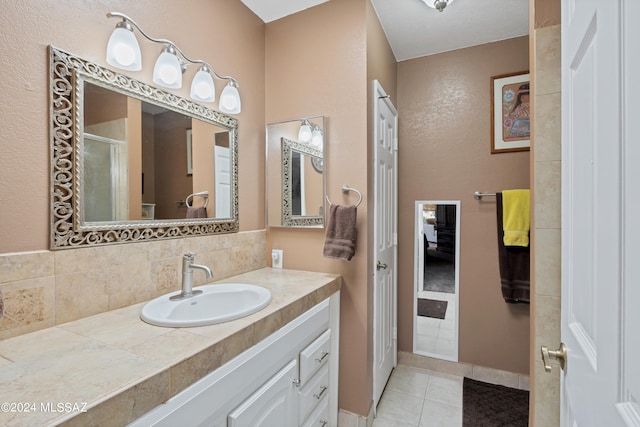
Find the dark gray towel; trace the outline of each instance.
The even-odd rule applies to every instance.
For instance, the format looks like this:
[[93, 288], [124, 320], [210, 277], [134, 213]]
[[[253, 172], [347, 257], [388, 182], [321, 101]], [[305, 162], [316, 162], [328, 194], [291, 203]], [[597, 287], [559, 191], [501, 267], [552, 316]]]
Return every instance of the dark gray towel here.
[[331, 205], [329, 214], [327, 230], [323, 253], [324, 257], [349, 260], [354, 256], [356, 248], [357, 230], [356, 226], [357, 212], [357, 208], [353, 205], [349, 206]]
[[207, 214], [206, 209], [205, 207], [187, 207], [186, 218], [207, 218]]
[[530, 247], [524, 247], [512, 246], [506, 247], [504, 244], [502, 193], [496, 193], [496, 200], [497, 223], [498, 239], [499, 267], [500, 272], [502, 293], [503, 297], [507, 303], [530, 303]]

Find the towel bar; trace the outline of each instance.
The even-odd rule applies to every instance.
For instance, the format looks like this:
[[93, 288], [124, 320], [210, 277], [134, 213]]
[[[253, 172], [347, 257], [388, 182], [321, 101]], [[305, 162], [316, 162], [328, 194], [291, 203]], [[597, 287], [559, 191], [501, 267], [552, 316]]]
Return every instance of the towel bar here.
[[206, 191], [203, 191], [191, 194], [185, 198], [185, 203], [187, 207], [191, 207], [193, 205], [189, 203], [189, 199], [192, 199], [192, 202], [195, 195], [196, 196], [202, 197], [205, 199], [204, 206], [205, 207], [207, 206], [209, 198], [209, 195], [208, 190], [204, 190]]
[[[359, 198], [358, 202], [356, 202], [355, 206], [358, 207], [361, 203], [363, 198], [362, 193], [358, 190], [352, 187], [346, 186], [348, 185], [343, 185], [342, 188], [342, 192], [346, 194], [350, 191], [352, 191], [358, 194]], [[326, 199], [330, 206], [331, 205], [333, 204], [330, 200], [328, 196], [326, 196]]]
[[477, 191], [474, 193], [474, 197], [476, 200], [480, 200], [484, 197], [487, 196], [491, 196], [495, 197], [496, 195], [496, 193], [483, 193], [479, 191]]

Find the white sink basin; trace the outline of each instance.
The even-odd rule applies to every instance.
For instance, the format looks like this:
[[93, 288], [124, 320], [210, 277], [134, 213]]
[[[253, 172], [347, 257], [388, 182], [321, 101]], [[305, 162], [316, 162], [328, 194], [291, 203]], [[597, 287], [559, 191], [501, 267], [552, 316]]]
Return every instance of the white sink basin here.
[[255, 285], [239, 283], [222, 283], [195, 287], [194, 290], [200, 290], [204, 293], [192, 297], [176, 301], [169, 300], [171, 296], [179, 294], [179, 291], [159, 297], [147, 303], [141, 311], [141, 319], [146, 322], [157, 326], [172, 327], [188, 327], [209, 325], [234, 320], [247, 316], [256, 312], [267, 306], [271, 300], [271, 294], [269, 290]]

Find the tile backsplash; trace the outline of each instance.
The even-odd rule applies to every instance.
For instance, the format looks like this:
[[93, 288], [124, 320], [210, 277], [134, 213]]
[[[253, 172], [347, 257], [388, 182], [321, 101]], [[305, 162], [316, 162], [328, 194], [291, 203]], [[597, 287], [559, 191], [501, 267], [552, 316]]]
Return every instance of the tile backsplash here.
[[[174, 290], [179, 290], [181, 286], [182, 255], [187, 252], [196, 252], [196, 263], [209, 266], [214, 273], [214, 280], [219, 280], [266, 266], [266, 230], [259, 230], [230, 234], [196, 237], [63, 250], [0, 254], [0, 287], [4, 301], [4, 316], [0, 320], [0, 340], [145, 301]], [[206, 275], [197, 270], [194, 274], [194, 286], [207, 282]]]

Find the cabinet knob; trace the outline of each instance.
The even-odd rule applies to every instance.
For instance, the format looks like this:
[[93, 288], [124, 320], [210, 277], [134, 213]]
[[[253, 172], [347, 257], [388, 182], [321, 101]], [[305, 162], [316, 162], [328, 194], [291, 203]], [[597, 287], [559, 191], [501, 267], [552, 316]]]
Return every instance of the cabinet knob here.
[[299, 379], [294, 378], [292, 381], [293, 384], [297, 387], [299, 387], [301, 383], [301, 380]]

